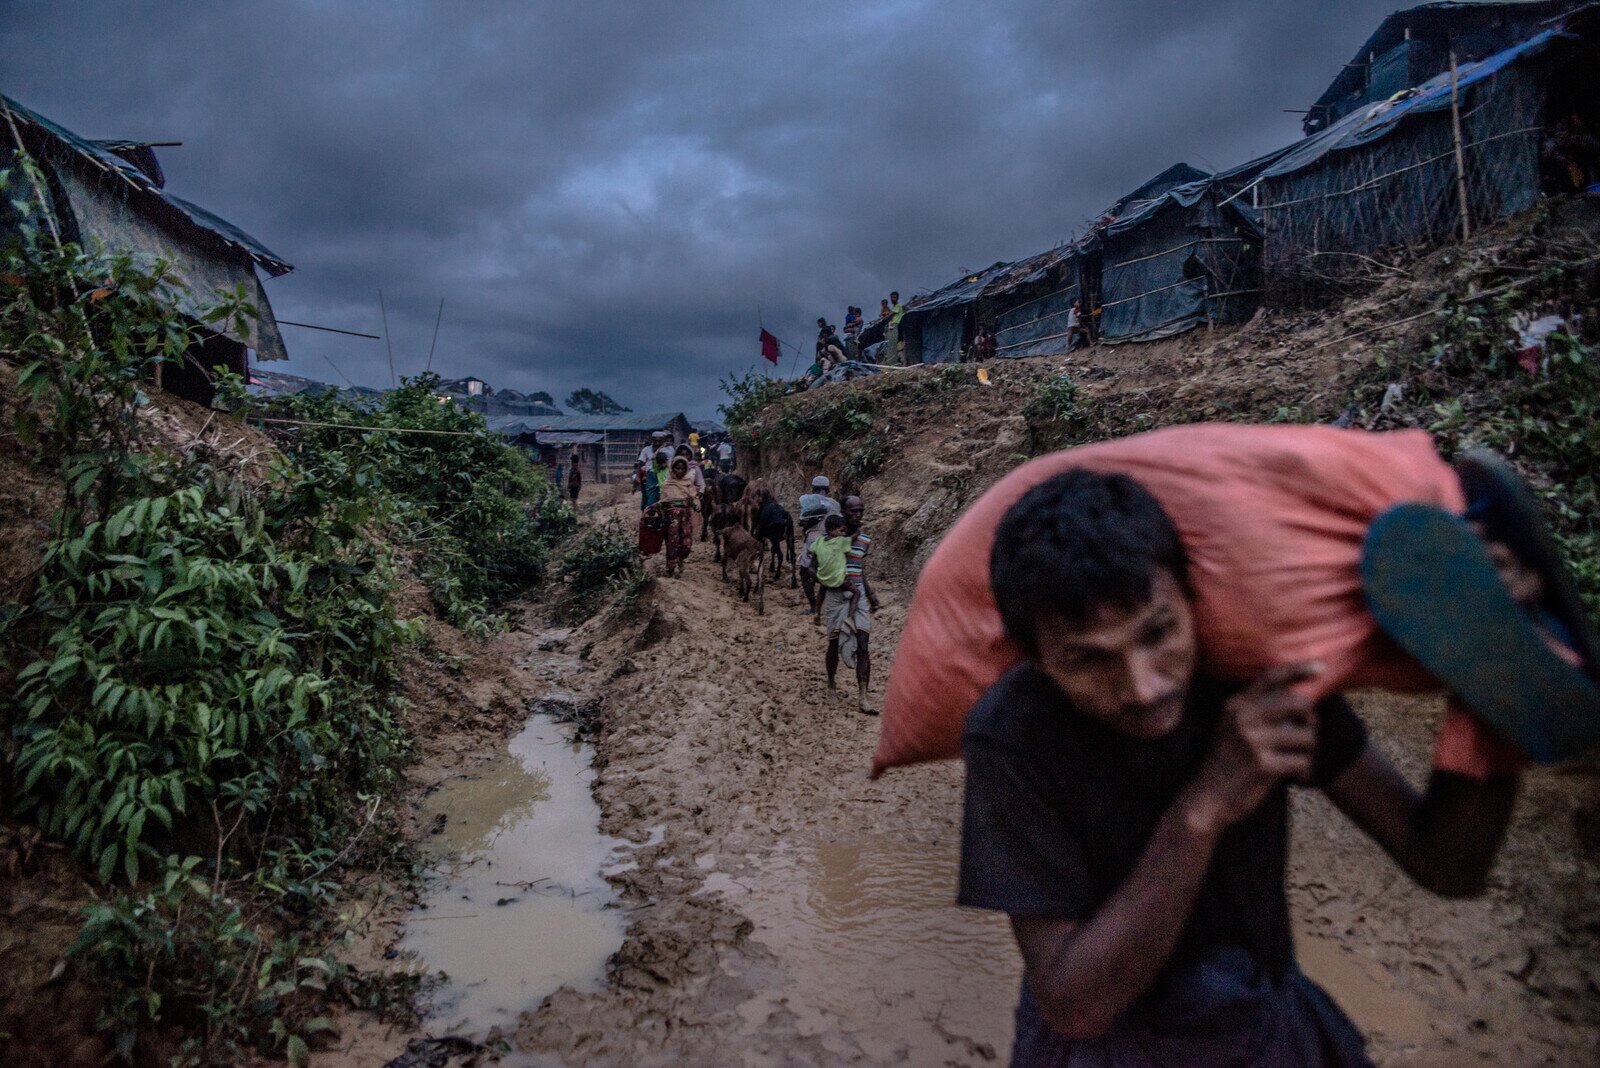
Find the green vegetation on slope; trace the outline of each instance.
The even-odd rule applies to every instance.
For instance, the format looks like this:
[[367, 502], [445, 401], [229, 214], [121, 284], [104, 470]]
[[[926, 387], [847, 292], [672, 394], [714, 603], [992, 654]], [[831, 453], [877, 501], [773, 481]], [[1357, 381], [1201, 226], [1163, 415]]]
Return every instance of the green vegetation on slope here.
[[[333, 1004], [373, 1004], [387, 999], [382, 986], [338, 964], [332, 951], [345, 931], [336, 909], [342, 869], [403, 859], [388, 798], [408, 749], [395, 670], [422, 631], [397, 615], [391, 596], [404, 553], [414, 554], [437, 600], [458, 623], [490, 627], [492, 610], [536, 580], [573, 515], [522, 454], [480, 433], [481, 419], [437, 402], [426, 379], [409, 383], [368, 413], [329, 398], [305, 398], [286, 407], [294, 420], [361, 424], [369, 432], [302, 427], [287, 452], [242, 463], [196, 441], [178, 450], [151, 440], [140, 414], [158, 364], [185, 358], [201, 330], [171, 310], [178, 283], [168, 265], [88, 252], [29, 233], [6, 249], [0, 269], [0, 358], [16, 370], [15, 433], [38, 470], [54, 470], [67, 490], [30, 588], [0, 608], [5, 746], [0, 778], [9, 809], [70, 848], [105, 885], [124, 884], [92, 905], [73, 951], [93, 970], [104, 996], [101, 1023], [122, 1055], [149, 1054], [152, 1036], [181, 1061], [235, 1063], [245, 1049], [303, 1060]], [[256, 312], [237, 292], [205, 316], [209, 324], [253, 316]], [[406, 427], [463, 432], [449, 435], [399, 434]], [[236, 379], [223, 392], [242, 400]]]

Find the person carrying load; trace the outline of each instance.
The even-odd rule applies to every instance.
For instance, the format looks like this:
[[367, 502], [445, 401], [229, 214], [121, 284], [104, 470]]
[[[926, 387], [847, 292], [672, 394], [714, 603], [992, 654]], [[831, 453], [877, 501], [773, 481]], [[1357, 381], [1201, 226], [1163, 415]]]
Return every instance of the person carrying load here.
[[[1523, 761], [1567, 758], [1600, 740], [1594, 638], [1529, 491], [1497, 456], [1469, 452], [1451, 469], [1419, 431], [1380, 435], [1313, 427], [1187, 426], [1042, 457], [1002, 480], [953, 528], [922, 573], [892, 675], [875, 769], [963, 753], [967, 764], [959, 901], [1008, 913], [1024, 964], [1013, 1064], [1367, 1066], [1362, 1035], [1295, 963], [1285, 887], [1288, 784], [1317, 786], [1422, 886], [1448, 897], [1480, 893], [1507, 829]], [[1417, 792], [1373, 746], [1340, 691], [1370, 687], [1453, 693], [1425, 792]]]
[[802, 534], [802, 550], [797, 562], [807, 603], [814, 618], [820, 618], [820, 595], [817, 590], [811, 551], [814, 543], [824, 535], [823, 523], [827, 516], [841, 514], [840, 504], [829, 495], [830, 481], [825, 475], [816, 475], [811, 482], [812, 492], [801, 496], [799, 500], [799, 524]]

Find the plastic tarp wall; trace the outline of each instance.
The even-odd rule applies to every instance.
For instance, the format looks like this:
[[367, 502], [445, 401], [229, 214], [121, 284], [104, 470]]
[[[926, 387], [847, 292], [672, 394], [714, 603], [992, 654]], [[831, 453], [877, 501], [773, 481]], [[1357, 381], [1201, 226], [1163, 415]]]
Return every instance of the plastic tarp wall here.
[[[1448, 239], [1460, 231], [1460, 209], [1447, 75], [1420, 88], [1419, 95], [1372, 114], [1357, 111], [1283, 158], [1264, 173], [1262, 204], [1265, 239], [1265, 269], [1273, 289], [1294, 293], [1296, 278], [1306, 282], [1350, 268], [1348, 254], [1366, 255], [1393, 246], [1421, 246]], [[1459, 90], [1469, 211], [1474, 222], [1487, 222], [1531, 209], [1539, 193], [1543, 80], [1537, 67], [1502, 63], [1492, 75], [1482, 77], [1482, 67], [1502, 57], [1492, 57], [1463, 75]]]
[[968, 306], [962, 306], [940, 309], [927, 316], [922, 325], [922, 335], [921, 362], [926, 363], [959, 362]]
[[996, 335], [997, 355], [1006, 358], [1064, 354], [1067, 350], [1067, 315], [1074, 300], [1080, 298], [1080, 286], [1076, 264], [1068, 267], [1065, 287], [1009, 308], [996, 316]]
[[147, 261], [159, 258], [169, 260], [187, 287], [174, 301], [180, 310], [199, 320], [206, 309], [218, 303], [217, 292], [243, 286], [247, 299], [259, 309], [261, 316], [241, 331], [229, 324], [219, 324], [215, 329], [254, 350], [258, 360], [286, 359], [287, 354], [268, 301], [250, 260], [241, 254], [206, 248], [166, 227], [126, 204], [126, 185], [113, 179], [85, 177], [75, 166], [55, 165], [52, 169], [66, 198], [79, 241], [87, 247], [97, 242]]
[[1137, 206], [1105, 231], [1103, 256], [1101, 338], [1108, 343], [1156, 340], [1202, 325], [1240, 322], [1254, 313], [1259, 301], [1259, 235], [1247, 209], [1236, 202], [1223, 209], [1216, 184], [1208, 181], [1181, 187], [1152, 202]]

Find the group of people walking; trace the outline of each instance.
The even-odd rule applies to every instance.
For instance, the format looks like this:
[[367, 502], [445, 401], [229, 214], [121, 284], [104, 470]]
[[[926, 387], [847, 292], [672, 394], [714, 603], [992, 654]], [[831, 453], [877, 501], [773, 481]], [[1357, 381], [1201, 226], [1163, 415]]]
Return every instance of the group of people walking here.
[[675, 443], [666, 431], [652, 433], [650, 444], [642, 448], [635, 472], [634, 483], [641, 495], [641, 549], [651, 553], [657, 537], [665, 546], [665, 576], [672, 577], [679, 573], [692, 548], [693, 517], [699, 510], [709, 478], [717, 469], [732, 470], [733, 446], [725, 440], [712, 452], [691, 443]]

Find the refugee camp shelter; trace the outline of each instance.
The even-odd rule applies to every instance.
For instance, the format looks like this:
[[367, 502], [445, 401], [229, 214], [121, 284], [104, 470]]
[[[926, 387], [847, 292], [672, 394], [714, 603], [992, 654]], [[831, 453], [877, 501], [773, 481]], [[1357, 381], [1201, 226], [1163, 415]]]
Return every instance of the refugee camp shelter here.
[[1212, 326], [1243, 321], [1253, 315], [1259, 302], [1261, 234], [1257, 212], [1237, 193], [1237, 169], [1224, 175], [1208, 176], [1166, 189], [1144, 199], [1125, 199], [1119, 213], [1084, 242], [1084, 256], [1100, 258], [1098, 337], [1108, 343], [1157, 340], [1203, 325]]
[[993, 325], [997, 357], [1008, 358], [1065, 354], [1068, 343], [1066, 319], [1074, 300], [1083, 299], [1084, 322], [1090, 321], [1098, 287], [1088, 294], [1083, 283], [1086, 260], [1077, 244], [1067, 244], [1015, 263], [989, 286], [979, 312], [984, 321]]
[[[202, 344], [186, 353], [184, 364], [164, 366], [160, 382], [168, 391], [207, 404], [214, 393], [210, 369], [219, 364], [240, 375], [248, 374], [250, 360], [265, 361], [288, 357], [256, 269], [274, 277], [289, 272], [292, 266], [239, 228], [164, 189], [165, 180], [151, 144], [129, 141], [88, 140], [8, 98], [0, 96], [0, 106], [9, 112], [25, 149], [43, 169], [50, 214], [62, 239], [154, 261], [157, 257], [169, 261], [185, 286], [175, 294], [178, 309], [204, 330]], [[217, 303], [217, 293], [241, 288], [260, 316], [246, 325], [201, 323], [205, 310]], [[16, 148], [9, 127], [0, 131], [0, 168], [13, 167]], [[16, 231], [20, 218], [8, 204], [0, 208], [0, 235]], [[6, 198], [33, 198], [32, 188], [12, 186]]]
[[976, 324], [976, 303], [988, 285], [1003, 273], [1010, 265], [1002, 262], [994, 264], [982, 271], [967, 275], [917, 300], [908, 307], [902, 319], [900, 332], [905, 344], [905, 360], [906, 364], [959, 362], [974, 336]]
[[536, 400], [515, 389], [495, 389], [481, 379], [470, 376], [465, 378], [440, 381], [436, 391], [437, 396], [467, 410], [490, 416], [553, 417], [564, 414], [560, 409], [542, 400]]
[[652, 432], [663, 430], [672, 435], [674, 443], [686, 443], [690, 432], [695, 429], [682, 413], [637, 414], [632, 412], [613, 415], [576, 415], [549, 417], [505, 415], [488, 417], [490, 429], [529, 449], [539, 459], [548, 464], [565, 463], [573, 451], [579, 451], [586, 477], [596, 482], [622, 482], [630, 478], [641, 450], [650, 443]]
[[[1600, 68], [1595, 31], [1598, 9], [1594, 5], [1558, 19], [1530, 37], [1484, 58], [1458, 65], [1454, 80], [1448, 71], [1394, 97], [1353, 112], [1295, 146], [1261, 173], [1259, 196], [1265, 239], [1265, 272], [1274, 303], [1293, 303], [1364, 257], [1392, 247], [1421, 247], [1460, 235], [1463, 204], [1472, 224], [1482, 224], [1532, 208], [1547, 178], [1541, 158], [1550, 126], [1576, 115], [1590, 133], [1600, 127], [1600, 101], [1594, 72]], [[1459, 116], [1461, 171], [1457, 170], [1456, 112]]]
[[1308, 111], [1303, 127], [1307, 136], [1323, 131], [1345, 116], [1378, 103], [1448, 70], [1451, 51], [1462, 64], [1499, 52], [1539, 32], [1545, 21], [1581, 6], [1584, 0], [1521, 0], [1517, 2], [1450, 0], [1423, 4], [1393, 14], [1384, 20]]

